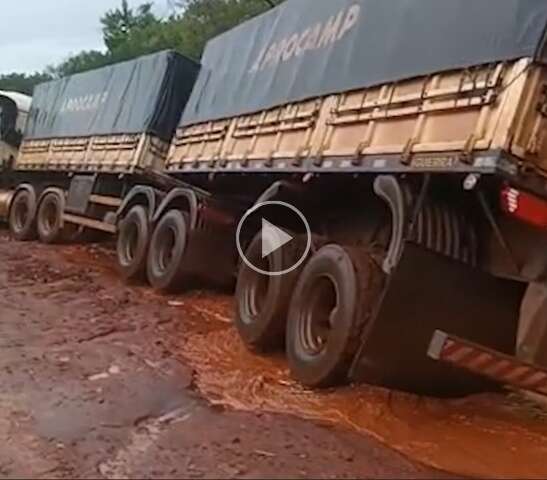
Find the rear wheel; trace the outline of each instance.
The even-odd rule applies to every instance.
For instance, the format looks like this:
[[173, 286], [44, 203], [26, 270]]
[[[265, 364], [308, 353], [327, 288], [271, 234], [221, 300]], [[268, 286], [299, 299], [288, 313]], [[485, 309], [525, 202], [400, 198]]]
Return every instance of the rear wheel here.
[[41, 201], [38, 210], [36, 218], [37, 227], [37, 231], [39, 238], [43, 243], [50, 244], [58, 243], [65, 239], [64, 234], [62, 214], [63, 216], [63, 199], [58, 192], [50, 192], [45, 195]]
[[[238, 276], [236, 291], [236, 299], [237, 303], [235, 323], [241, 337], [249, 348], [261, 351], [267, 351], [283, 345], [290, 298], [301, 268], [282, 276], [269, 276], [259, 273], [242, 261]], [[262, 233], [259, 233], [253, 240], [246, 252], [246, 257], [250, 263], [265, 271], [277, 272], [286, 270], [298, 262], [302, 253], [301, 243], [295, 239], [293, 243], [273, 252], [266, 258], [262, 258]]]
[[25, 241], [34, 240], [36, 237], [36, 221], [35, 217], [36, 207], [36, 198], [29, 190], [20, 190], [15, 196], [12, 202], [9, 217], [9, 226], [11, 234], [16, 240]]
[[348, 371], [358, 349], [360, 336], [380, 297], [383, 280], [383, 275], [371, 257], [360, 249], [346, 248], [336, 245], [327, 245], [317, 252], [305, 268], [298, 282], [291, 301], [287, 328], [286, 347], [291, 372], [297, 380], [309, 387], [329, 387], [347, 380]]
[[127, 281], [136, 281], [143, 280], [146, 276], [147, 256], [150, 237], [150, 229], [147, 209], [144, 206], [138, 205], [131, 208], [120, 224], [117, 240], [117, 254], [119, 270], [123, 278]]
[[174, 292], [184, 288], [184, 281], [187, 274], [184, 269], [184, 259], [186, 251], [188, 233], [189, 231], [187, 214], [174, 209], [165, 214], [158, 223], [153, 233], [148, 254], [147, 269], [148, 280], [153, 287], [159, 290], [167, 292]]

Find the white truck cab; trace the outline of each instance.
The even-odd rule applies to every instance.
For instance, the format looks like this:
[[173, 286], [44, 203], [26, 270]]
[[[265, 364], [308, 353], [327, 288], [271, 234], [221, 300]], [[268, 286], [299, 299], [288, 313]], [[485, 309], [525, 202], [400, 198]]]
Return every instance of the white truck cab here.
[[21, 142], [23, 133], [31, 103], [31, 97], [20, 93], [0, 90], [0, 171], [14, 160]]

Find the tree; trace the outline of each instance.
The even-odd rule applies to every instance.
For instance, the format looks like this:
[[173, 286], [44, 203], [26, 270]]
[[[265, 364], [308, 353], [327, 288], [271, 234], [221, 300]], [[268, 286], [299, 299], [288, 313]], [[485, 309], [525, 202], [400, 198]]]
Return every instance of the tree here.
[[5, 90], [23, 93], [28, 95], [32, 95], [35, 85], [51, 80], [52, 76], [48, 73], [44, 72], [44, 73], [23, 74], [17, 73], [13, 73], [0, 76], [0, 90]]
[[153, 2], [146, 2], [135, 8], [130, 8], [126, 0], [121, 0], [120, 6], [106, 12], [100, 20], [102, 27], [105, 51], [84, 51], [70, 57], [58, 65], [48, 67], [45, 72], [28, 75], [15, 73], [8, 75], [0, 76], [0, 89], [9, 89], [31, 94], [36, 84], [52, 79], [90, 70], [158, 51], [166, 49], [174, 49], [194, 59], [199, 59], [207, 42], [212, 38], [257, 15], [281, 3], [284, 0], [173, 0], [173, 12], [168, 18], [160, 18], [153, 13]]
[[138, 31], [147, 30], [160, 27], [163, 22], [152, 13], [152, 3], [144, 3], [135, 10], [128, 7], [127, 0], [122, 0], [121, 7], [107, 12], [101, 19], [101, 23], [103, 27], [103, 32], [104, 42], [109, 52], [114, 52], [128, 43], [134, 33]]

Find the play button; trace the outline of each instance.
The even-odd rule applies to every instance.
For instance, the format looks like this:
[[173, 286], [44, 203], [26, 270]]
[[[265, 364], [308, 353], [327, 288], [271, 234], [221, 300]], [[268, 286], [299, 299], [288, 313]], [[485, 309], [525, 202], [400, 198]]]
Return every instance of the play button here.
[[[304, 215], [293, 205], [279, 201], [271, 201], [261, 203], [248, 210], [239, 223], [236, 236], [236, 243], [239, 254], [244, 263], [254, 271], [267, 276], [280, 276], [291, 272], [300, 266], [308, 256], [311, 248], [311, 229]], [[251, 258], [246, 257], [246, 251], [251, 243], [261, 242], [252, 251]], [[274, 271], [275, 266], [279, 267], [282, 263], [284, 269], [280, 271]], [[291, 248], [286, 252], [282, 249]], [[295, 261], [293, 265], [286, 265]], [[290, 262], [285, 259], [290, 258]]]
[[263, 218], [262, 221], [262, 229], [261, 233], [262, 239], [262, 257], [265, 258], [275, 251], [292, 241], [295, 238]]

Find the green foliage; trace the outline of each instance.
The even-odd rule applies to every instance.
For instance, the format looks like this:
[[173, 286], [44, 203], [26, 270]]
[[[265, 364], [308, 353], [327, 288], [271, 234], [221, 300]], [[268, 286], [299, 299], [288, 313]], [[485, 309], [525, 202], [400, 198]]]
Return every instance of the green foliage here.
[[27, 94], [32, 95], [35, 85], [48, 81], [53, 77], [48, 73], [42, 73], [24, 74], [14, 73], [0, 76], [0, 90], [14, 91]]
[[194, 59], [199, 59], [208, 40], [261, 13], [284, 1], [282, 0], [177, 0], [173, 14], [166, 18], [159, 18], [152, 10], [153, 2], [146, 2], [133, 9], [128, 6], [127, 0], [121, 0], [120, 7], [109, 11], [100, 19], [106, 51], [84, 51], [70, 57], [59, 65], [48, 67], [45, 72], [28, 75], [16, 73], [0, 76], [0, 89], [13, 90], [31, 94], [35, 85], [51, 79], [86, 71], [165, 49], [174, 49]]

